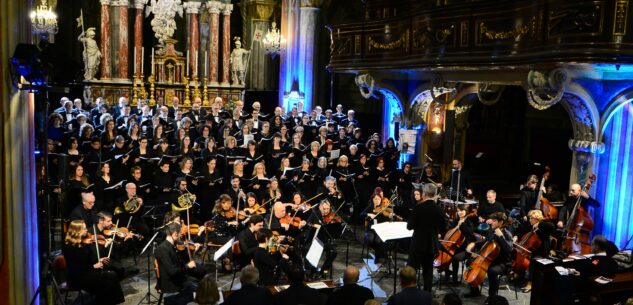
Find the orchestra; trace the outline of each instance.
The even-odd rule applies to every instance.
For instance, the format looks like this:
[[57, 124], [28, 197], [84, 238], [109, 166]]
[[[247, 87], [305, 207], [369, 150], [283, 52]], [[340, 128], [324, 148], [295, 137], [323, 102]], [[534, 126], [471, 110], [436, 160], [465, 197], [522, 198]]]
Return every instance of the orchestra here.
[[[215, 102], [208, 114], [199, 109], [186, 112], [159, 107], [153, 119], [149, 111], [142, 110], [141, 126], [129, 121], [136, 116], [128, 113], [128, 121], [118, 121], [105, 112], [83, 123], [82, 130], [94, 130], [94, 135], [68, 141], [67, 154], [80, 154], [81, 158], [55, 160], [73, 167], [67, 177], [62, 177], [61, 211], [68, 222], [64, 248], [71, 281], [90, 292], [95, 282], [105, 283], [111, 305], [121, 301], [120, 279], [133, 272], [121, 267], [120, 258], [132, 248], [140, 248], [143, 240], [158, 232], [161, 243], [153, 252], [161, 276], [158, 284], [166, 300], [179, 305], [190, 299], [196, 283], [207, 271], [200, 256], [232, 241], [238, 245], [222, 256], [220, 269], [226, 272], [251, 264], [260, 271], [259, 285], [273, 285], [287, 282], [291, 266], [299, 266], [316, 278], [328, 278], [338, 257], [337, 243], [350, 227], [364, 227], [363, 245], [379, 265], [387, 261], [389, 254], [408, 242], [408, 265], [421, 270], [424, 290], [431, 291], [434, 268], [449, 275], [453, 285], [460, 285], [459, 266], [465, 264], [464, 282], [468, 283], [471, 295], [478, 295], [483, 281], [488, 278], [490, 296], [497, 294], [499, 275], [511, 272], [527, 282], [522, 291], [530, 292], [535, 258], [549, 257], [560, 250], [568, 254], [592, 252], [587, 226], [593, 222], [585, 208], [600, 205], [588, 193], [588, 185], [572, 184], [569, 195], [559, 211], [552, 209], [546, 186], [547, 172], [540, 178], [530, 174], [517, 202], [519, 213], [512, 218], [491, 188], [481, 203], [476, 200], [471, 176], [458, 158], [445, 166], [443, 175], [435, 170], [441, 166], [429, 164], [417, 169], [409, 162], [398, 165], [399, 152], [394, 138], [382, 143], [378, 134], [365, 139], [352, 112], [346, 115], [337, 106], [337, 115], [327, 110], [325, 116], [296, 113], [265, 116], [257, 110], [250, 114], [240, 110], [231, 115]], [[389, 245], [378, 236], [372, 226], [386, 222], [405, 222], [414, 235], [407, 241]], [[307, 265], [305, 257], [314, 239], [322, 243], [324, 256], [320, 267]], [[54, 124], [60, 120], [57, 114], [50, 117]], [[95, 122], [101, 125], [94, 128], [87, 122]], [[95, 246], [84, 245], [84, 240], [93, 242]], [[162, 226], [155, 221], [164, 218]]]

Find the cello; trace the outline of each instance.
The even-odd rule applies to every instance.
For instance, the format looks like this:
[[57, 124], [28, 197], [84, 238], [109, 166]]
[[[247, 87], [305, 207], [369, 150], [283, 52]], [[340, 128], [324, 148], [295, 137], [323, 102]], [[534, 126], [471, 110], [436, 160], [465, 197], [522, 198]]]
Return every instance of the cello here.
[[522, 274], [528, 269], [530, 262], [532, 254], [537, 249], [541, 246], [542, 242], [536, 233], [538, 227], [524, 234], [519, 243], [514, 243], [516, 255], [512, 262], [512, 270], [517, 274]]
[[443, 249], [441, 249], [439, 253], [436, 257], [434, 261], [434, 266], [442, 270], [446, 269], [451, 262], [454, 255], [457, 250], [462, 246], [466, 239], [466, 238], [460, 229], [460, 225], [464, 222], [470, 217], [476, 215], [476, 210], [464, 216], [463, 222], [459, 222], [455, 227], [446, 232], [443, 239], [441, 240]]
[[590, 234], [593, 229], [594, 225], [593, 219], [586, 209], [581, 203], [582, 199], [582, 193], [588, 191], [596, 178], [595, 174], [591, 174], [588, 178], [583, 189], [580, 192], [571, 214], [566, 224], [564, 231], [564, 240], [561, 247], [562, 251], [568, 254], [578, 253], [583, 254], [591, 253], [591, 249]]
[[541, 184], [540, 185], [536, 203], [535, 205], [535, 209], [543, 211], [542, 212], [545, 220], [558, 220], [558, 210], [547, 198], [543, 197], [543, 193], [542, 188], [544, 187], [545, 181], [549, 178], [550, 172], [549, 173], [550, 168], [546, 166], [545, 171], [541, 180]]
[[501, 252], [501, 249], [497, 242], [493, 240], [490, 240], [483, 245], [481, 249], [479, 254], [475, 253], [470, 253], [476, 256], [475, 260], [471, 263], [469, 267], [464, 273], [464, 279], [470, 286], [477, 287], [481, 286], [485, 279], [487, 275], [488, 269]]

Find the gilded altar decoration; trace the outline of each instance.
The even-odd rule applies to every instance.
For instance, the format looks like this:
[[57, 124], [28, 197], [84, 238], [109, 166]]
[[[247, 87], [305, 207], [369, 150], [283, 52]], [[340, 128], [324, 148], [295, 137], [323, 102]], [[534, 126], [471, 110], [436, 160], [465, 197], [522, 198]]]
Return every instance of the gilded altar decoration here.
[[369, 51], [373, 49], [388, 50], [393, 50], [401, 48], [406, 52], [409, 48], [408, 47], [410, 33], [408, 29], [400, 36], [398, 40], [387, 43], [377, 42], [372, 37], [368, 37]]
[[146, 18], [150, 13], [154, 15], [154, 17], [151, 22], [151, 25], [156, 37], [159, 41], [159, 45], [164, 45], [165, 40], [171, 38], [177, 28], [175, 20], [176, 14], [181, 17], [183, 16], [183, 8], [181, 0], [151, 0], [151, 5], [147, 7], [146, 14]]
[[479, 27], [479, 34], [480, 32], [479, 42], [483, 41], [482, 37], [484, 37], [490, 40], [494, 40], [519, 39], [530, 32], [530, 30], [534, 29], [536, 25], [536, 20], [534, 16], [528, 23], [511, 30], [505, 31], [496, 31], [492, 30], [487, 26], [485, 22], [480, 22]]
[[629, 7], [629, 0], [619, 0], [616, 2], [615, 13], [615, 17], [613, 33], [615, 35], [619, 35], [623, 36], [626, 35], [627, 22], [627, 18]]

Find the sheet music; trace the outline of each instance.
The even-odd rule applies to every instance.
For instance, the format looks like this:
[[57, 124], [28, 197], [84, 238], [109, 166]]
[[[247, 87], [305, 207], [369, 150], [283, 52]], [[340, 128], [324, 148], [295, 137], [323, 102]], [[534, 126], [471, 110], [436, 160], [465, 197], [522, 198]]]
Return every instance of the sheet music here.
[[[322, 243], [319, 239], [315, 237], [313, 240], [311, 245], [306, 255], [306, 259], [310, 264], [316, 268], [317, 268], [320, 259], [324, 249], [324, 247]], [[318, 231], [317, 233], [316, 231], [315, 236], [317, 236]]]
[[373, 229], [382, 241], [387, 241], [395, 239], [407, 238], [413, 236], [413, 230], [408, 230], [406, 227], [408, 223], [400, 221], [402, 222], [385, 222], [373, 225], [371, 228]]
[[321, 281], [318, 281], [320, 282], [316, 282], [306, 283], [306, 287], [307, 286], [314, 289], [321, 289], [328, 288], [327, 284], [325, 282]]
[[337, 150], [333, 150], [332, 149], [330, 158], [333, 159], [339, 158], [340, 154], [340, 149], [335, 149]]
[[218, 261], [231, 247], [234, 242], [235, 238], [233, 238], [230, 240], [217, 250], [214, 254], [214, 261]]

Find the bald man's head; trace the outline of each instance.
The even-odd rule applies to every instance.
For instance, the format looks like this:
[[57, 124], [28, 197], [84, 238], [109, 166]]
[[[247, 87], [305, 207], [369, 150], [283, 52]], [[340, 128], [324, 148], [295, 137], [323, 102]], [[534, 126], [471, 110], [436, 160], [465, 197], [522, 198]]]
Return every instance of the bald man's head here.
[[359, 269], [353, 266], [349, 266], [345, 269], [344, 273], [344, 277], [343, 278], [344, 284], [352, 284], [358, 282], [359, 278]]

